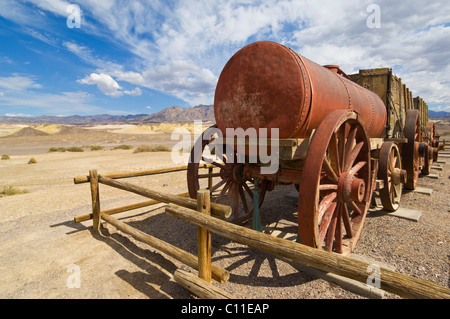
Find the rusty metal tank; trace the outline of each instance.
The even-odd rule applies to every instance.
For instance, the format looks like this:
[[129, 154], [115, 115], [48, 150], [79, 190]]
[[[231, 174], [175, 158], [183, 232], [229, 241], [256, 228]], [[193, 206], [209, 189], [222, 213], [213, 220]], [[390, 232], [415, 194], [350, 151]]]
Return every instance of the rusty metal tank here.
[[384, 131], [386, 124], [386, 107], [378, 95], [362, 87], [348, 79], [346, 75], [336, 66], [323, 67], [311, 61], [285, 46], [274, 42], [260, 41], [251, 44], [243, 48], [233, 55], [222, 71], [215, 91], [214, 106], [215, 117], [218, 128], [226, 135], [226, 128], [241, 128], [245, 130], [249, 128], [267, 128], [270, 137], [270, 128], [279, 128], [279, 138], [308, 138], [313, 130], [317, 128], [323, 119], [331, 112], [338, 109], [352, 109], [358, 112], [362, 117], [368, 133], [369, 137], [379, 137]]

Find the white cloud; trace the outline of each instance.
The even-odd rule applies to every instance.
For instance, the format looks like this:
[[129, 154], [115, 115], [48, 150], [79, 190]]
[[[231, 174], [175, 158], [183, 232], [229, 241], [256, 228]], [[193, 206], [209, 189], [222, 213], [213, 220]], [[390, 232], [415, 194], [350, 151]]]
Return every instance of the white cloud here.
[[[73, 41], [62, 41], [65, 48], [93, 66], [93, 73], [82, 80], [97, 85], [103, 93], [115, 97], [142, 93], [140, 88], [149, 88], [161, 91], [183, 99], [193, 105], [212, 103], [216, 81], [224, 65], [235, 52], [248, 43], [259, 40], [270, 40], [285, 44], [310, 59], [321, 64], [339, 64], [348, 74], [362, 68], [391, 67], [415, 93], [436, 104], [436, 109], [450, 104], [450, 29], [449, 25], [450, 3], [442, 1], [429, 2], [421, 1], [396, 2], [389, 0], [376, 1], [381, 10], [381, 29], [371, 29], [365, 24], [369, 14], [366, 9], [372, 0], [320, 1], [290, 0], [244, 1], [240, 0], [196, 1], [161, 1], [78, 0], [78, 4], [88, 19], [84, 19], [81, 31], [109, 41], [122, 50], [128, 50], [135, 60], [122, 65], [108, 61], [111, 57], [97, 56], [93, 49]], [[0, 12], [0, 16], [30, 26], [45, 25], [45, 11], [67, 17], [66, 8], [69, 2], [61, 0], [28, 0], [39, 8], [44, 15], [30, 15], [30, 8], [22, 3], [10, 0], [4, 0]], [[50, 33], [37, 31], [34, 36], [50, 43], [56, 42]], [[132, 90], [123, 89], [119, 83], [138, 86]], [[95, 80], [92, 74], [100, 75]]]
[[76, 81], [82, 84], [91, 85], [96, 85], [102, 93], [106, 95], [111, 97], [116, 98], [123, 96], [124, 94], [132, 96], [138, 96], [142, 94], [141, 89], [137, 87], [132, 90], [122, 90], [122, 88], [109, 74], [101, 73], [92, 73], [83, 79]]
[[110, 75], [102, 73], [100, 74], [95, 73], [91, 73], [90, 75], [78, 81], [79, 83], [84, 84], [91, 85], [95, 85], [99, 88], [101, 92], [108, 96], [113, 97], [119, 97], [123, 95], [123, 93], [120, 86]]
[[142, 93], [141, 89], [137, 87], [135, 89], [131, 90], [125, 90], [124, 93], [125, 94], [133, 96], [140, 96]]
[[92, 96], [85, 92], [64, 92], [56, 94], [37, 91], [33, 91], [27, 90], [25, 95], [23, 92], [17, 92], [17, 94], [11, 94], [0, 96], [0, 106], [8, 107], [9, 113], [14, 114], [22, 113], [24, 108], [31, 113], [40, 115], [49, 114], [61, 114], [63, 111], [65, 115], [78, 114], [107, 113], [109, 112], [91, 104]]
[[41, 88], [42, 86], [41, 84], [35, 83], [34, 77], [15, 74], [13, 76], [5, 77], [0, 77], [0, 88], [1, 88], [8, 91], [21, 91], [34, 88]]

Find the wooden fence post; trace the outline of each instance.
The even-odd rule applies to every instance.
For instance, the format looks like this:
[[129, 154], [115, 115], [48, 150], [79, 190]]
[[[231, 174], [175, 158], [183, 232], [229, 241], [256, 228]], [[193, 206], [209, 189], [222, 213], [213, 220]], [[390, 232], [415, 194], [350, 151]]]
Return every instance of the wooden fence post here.
[[99, 190], [98, 175], [96, 170], [90, 170], [89, 173], [89, 177], [91, 193], [92, 201], [93, 224], [93, 228], [94, 232], [99, 232], [101, 220], [100, 217], [100, 207]]
[[[212, 188], [213, 187], [212, 182], [213, 177], [212, 176], [209, 176], [208, 179], [208, 188], [207, 188], [208, 190]], [[213, 167], [208, 167], [208, 174], [211, 175], [213, 172]]]
[[[211, 235], [209, 230], [198, 225], [197, 236], [198, 260], [199, 266], [198, 264], [199, 277], [209, 283], [211, 282]], [[197, 211], [206, 215], [210, 216], [211, 212], [210, 205], [210, 194], [209, 190], [199, 190], [197, 193]]]

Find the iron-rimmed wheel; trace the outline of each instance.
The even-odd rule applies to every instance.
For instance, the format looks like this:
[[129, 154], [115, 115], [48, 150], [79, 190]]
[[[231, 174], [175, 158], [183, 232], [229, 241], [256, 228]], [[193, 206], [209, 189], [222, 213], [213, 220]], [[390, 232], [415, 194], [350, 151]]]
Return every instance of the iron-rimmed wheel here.
[[424, 145], [423, 156], [423, 165], [421, 171], [422, 175], [429, 175], [431, 172], [431, 168], [433, 161], [433, 148], [429, 145]]
[[[187, 181], [189, 194], [191, 198], [196, 198], [197, 192], [200, 188], [205, 188], [209, 178], [214, 178], [210, 190], [212, 197], [212, 202], [228, 205], [232, 208], [232, 214], [229, 220], [234, 223], [242, 224], [251, 219], [254, 209], [254, 193], [255, 187], [258, 187], [259, 199], [259, 207], [262, 203], [268, 186], [268, 181], [263, 180], [257, 182], [253, 179], [246, 178], [243, 174], [244, 163], [237, 162], [237, 154], [230, 146], [227, 150], [224, 144], [214, 144], [214, 139], [219, 136], [213, 134], [218, 132], [218, 126], [214, 125], [203, 132], [196, 142], [191, 152], [187, 170]], [[214, 170], [212, 172], [202, 173], [199, 171], [201, 163], [206, 164], [211, 164]]]
[[419, 175], [419, 144], [421, 139], [421, 135], [419, 114], [419, 110], [409, 110], [406, 115], [405, 123], [404, 134], [407, 139], [407, 143], [403, 145], [402, 159], [403, 163], [402, 163], [407, 173], [407, 180], [404, 186], [408, 189], [413, 190], [416, 188]]
[[353, 111], [339, 110], [331, 113], [322, 121], [312, 138], [304, 164], [300, 183], [298, 207], [299, 229], [300, 242], [306, 245], [339, 253], [348, 254], [353, 250], [360, 236], [369, 206], [372, 189], [372, 182], [370, 148], [370, 142], [366, 130], [357, 113]]
[[399, 206], [402, 193], [403, 183], [406, 182], [406, 171], [402, 170], [400, 151], [397, 145], [392, 142], [384, 142], [380, 149], [379, 164], [378, 179], [383, 180], [383, 187], [379, 189], [380, 197], [384, 209], [391, 211], [396, 211]]

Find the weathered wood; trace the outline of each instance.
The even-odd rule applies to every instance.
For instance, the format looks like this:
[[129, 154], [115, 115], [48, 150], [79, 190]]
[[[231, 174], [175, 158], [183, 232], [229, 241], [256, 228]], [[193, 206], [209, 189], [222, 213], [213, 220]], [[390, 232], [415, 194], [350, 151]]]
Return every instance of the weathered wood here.
[[92, 202], [93, 228], [94, 232], [98, 232], [100, 228], [100, 204], [99, 191], [98, 174], [96, 170], [90, 170], [89, 173], [90, 186]]
[[[134, 228], [119, 220], [109, 215], [101, 214], [101, 218], [115, 227], [119, 230], [131, 236], [137, 240], [147, 244], [160, 251], [176, 259], [194, 269], [198, 270], [198, 258], [195, 256], [179, 248], [159, 239], [154, 237]], [[212, 278], [221, 283], [227, 282], [229, 278], [229, 272], [226, 270], [215, 265], [211, 265]]]
[[383, 142], [383, 139], [381, 138], [370, 138], [370, 144], [371, 150], [380, 149]]
[[450, 289], [421, 279], [412, 277], [398, 273], [394, 271], [335, 253], [328, 252], [297, 243], [278, 238], [221, 220], [217, 218], [206, 216], [193, 210], [171, 204], [164, 210], [170, 215], [198, 226], [206, 227], [211, 231], [229, 239], [263, 250], [268, 252], [324, 271], [333, 273], [365, 283], [369, 282], [369, 278], [373, 275], [373, 269], [379, 269], [379, 276], [380, 288], [406, 298], [443, 298], [450, 299]]
[[[197, 236], [198, 258], [199, 266], [198, 264], [199, 277], [207, 282], [211, 282], [211, 235], [209, 230], [199, 226], [197, 230]], [[207, 190], [199, 190], [197, 193], [197, 211], [203, 214], [210, 215], [210, 192]]]
[[[166, 203], [173, 203], [181, 206], [186, 207], [193, 209], [197, 209], [197, 202], [195, 199], [179, 197], [175, 195], [167, 194], [147, 189], [143, 187], [129, 183], [121, 181], [117, 181], [110, 178], [99, 175], [98, 179], [99, 183], [100, 183], [138, 194], [142, 196], [154, 199]], [[228, 218], [231, 214], [232, 210], [231, 207], [224, 205], [215, 203], [211, 203], [211, 213], [216, 216], [224, 218]]]
[[199, 297], [203, 299], [234, 299], [234, 297], [225, 291], [217, 287], [216, 287], [195, 275], [183, 270], [179, 269], [174, 273], [174, 280], [185, 288], [192, 292]]
[[[172, 172], [186, 170], [188, 165], [183, 165], [185, 166], [180, 166], [164, 168], [148, 170], [129, 172], [124, 172], [107, 174], [103, 174], [102, 176], [114, 179], [134, 177], [142, 176], [159, 174]], [[77, 184], [89, 182], [89, 176], [80, 176], [74, 178], [74, 184]], [[198, 167], [203, 168], [207, 168], [211, 166], [210, 164], [202, 164]]]
[[[105, 210], [99, 213], [103, 214], [111, 215], [123, 212], [141, 208], [161, 203], [161, 201], [155, 200], [149, 200], [151, 201], [146, 201], [139, 203], [124, 206], [116, 208]], [[85, 214], [87, 215], [82, 215], [75, 217], [74, 218], [74, 222], [81, 222], [89, 220], [93, 218], [93, 214]], [[176, 196], [184, 197], [188, 197], [190, 193], [186, 192], [185, 193], [177, 194]]]
[[[178, 171], [187, 169], [187, 165], [182, 166], [173, 167], [157, 169], [131, 172], [125, 172], [115, 173], [103, 175], [103, 176], [115, 179], [123, 178], [136, 177], [141, 176], [158, 174]], [[82, 176], [78, 177], [74, 177], [74, 184], [89, 182], [89, 176]]]

